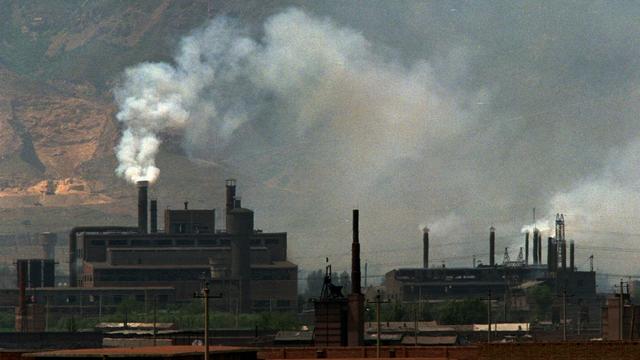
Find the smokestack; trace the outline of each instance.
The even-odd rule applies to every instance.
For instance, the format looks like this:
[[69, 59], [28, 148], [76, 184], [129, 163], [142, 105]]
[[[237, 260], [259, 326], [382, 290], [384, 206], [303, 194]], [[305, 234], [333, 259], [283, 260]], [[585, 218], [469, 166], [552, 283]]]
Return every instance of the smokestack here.
[[538, 239], [538, 230], [536, 229], [534, 229], [533, 234], [533, 264], [536, 265], [537, 265], [539, 261], [538, 252], [539, 254], [538, 246], [539, 248]]
[[426, 227], [424, 227], [423, 232], [423, 266], [424, 268], [428, 268], [429, 264], [429, 229]]
[[555, 241], [552, 237], [548, 237], [548, 252], [547, 259], [548, 271], [550, 272], [554, 272], [557, 268], [557, 248], [554, 243], [555, 243]]
[[359, 210], [354, 208], [353, 213], [353, 231], [352, 254], [352, 270], [351, 274], [352, 288], [352, 294], [361, 294], [361, 283], [360, 260], [360, 255], [359, 232]]
[[575, 256], [574, 258], [575, 250], [574, 242], [573, 239], [570, 243], [570, 271], [575, 271]]
[[560, 245], [561, 245], [562, 259], [561, 257], [562, 270], [565, 271], [567, 270], [567, 245], [565, 240], [563, 238]]
[[141, 233], [148, 233], [148, 214], [147, 210], [148, 196], [148, 189], [149, 181], [137, 181], [138, 193], [138, 231]]
[[225, 183], [226, 183], [226, 210], [227, 212], [233, 209], [234, 207], [234, 201], [236, 194], [236, 180], [234, 179], [227, 179]]
[[150, 201], [150, 232], [152, 233], [156, 233], [158, 232], [157, 223], [157, 199], [156, 201], [155, 199]]
[[529, 256], [529, 231], [526, 231], [525, 236], [525, 264], [528, 264]]
[[492, 226], [490, 229], [490, 266], [494, 266], [495, 264], [495, 228]]
[[542, 237], [540, 233], [538, 233], [538, 263], [541, 264], [542, 264]]

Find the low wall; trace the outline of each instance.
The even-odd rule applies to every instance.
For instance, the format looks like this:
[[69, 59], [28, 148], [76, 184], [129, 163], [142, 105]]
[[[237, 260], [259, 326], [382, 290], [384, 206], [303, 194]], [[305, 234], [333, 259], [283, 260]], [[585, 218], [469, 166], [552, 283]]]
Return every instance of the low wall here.
[[[306, 359], [319, 358], [336, 359], [347, 358], [351, 359], [364, 358], [376, 358], [376, 346], [369, 347], [335, 347], [325, 348], [307, 347], [285, 348], [263, 348], [258, 351], [258, 359], [264, 360], [287, 359]], [[394, 346], [382, 346], [380, 349], [380, 357], [383, 358], [395, 357], [400, 358], [433, 358], [467, 360], [474, 360], [479, 358], [480, 348], [476, 346], [424, 346], [420, 347]]]
[[579, 359], [583, 360], [610, 359], [618, 359], [622, 360], [633, 359], [640, 359], [640, 342], [576, 342], [572, 343], [542, 343], [512, 344], [499, 344], [483, 345], [479, 359], [483, 360], [496, 359], [517, 359], [521, 360], [546, 359], [568, 360]]
[[[540, 343], [484, 344], [469, 346], [425, 346], [421, 347], [405, 346], [382, 346], [380, 356], [382, 358], [420, 358], [427, 359], [431, 358], [444, 359], [473, 360], [485, 360], [516, 359], [520, 360], [549, 359], [565, 360], [582, 359], [610, 359], [623, 360], [640, 359], [640, 342], [573, 342], [571, 343]], [[376, 347], [340, 347], [320, 348], [310, 347], [288, 348], [263, 348], [258, 351], [258, 360], [303, 359], [323, 358], [330, 359], [353, 359], [376, 358]]]
[[5, 349], [28, 349], [32, 350], [47, 349], [91, 348], [102, 346], [103, 334], [95, 332], [60, 332], [20, 333], [16, 332], [4, 333], [0, 332], [0, 348]]

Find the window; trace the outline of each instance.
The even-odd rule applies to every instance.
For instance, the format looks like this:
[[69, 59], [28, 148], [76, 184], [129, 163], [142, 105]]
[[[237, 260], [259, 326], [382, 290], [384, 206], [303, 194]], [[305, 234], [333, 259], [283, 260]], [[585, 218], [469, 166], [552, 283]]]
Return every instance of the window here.
[[105, 245], [105, 241], [103, 240], [92, 240], [91, 243], [92, 246], [103, 246]]
[[172, 240], [170, 239], [158, 239], [160, 240], [155, 240], [154, 243], [157, 246], [168, 247], [172, 246]]
[[229, 246], [230, 244], [230, 239], [220, 239], [220, 245], [225, 246]]
[[260, 246], [262, 242], [261, 243], [261, 239], [251, 239], [250, 241], [250, 245], [253, 246]]
[[111, 246], [126, 246], [127, 244], [127, 240], [119, 239], [117, 240], [109, 240], [108, 245]]
[[290, 300], [277, 300], [277, 307], [290, 307], [291, 303]]
[[279, 240], [274, 238], [268, 238], [270, 239], [266, 239], [266, 245], [277, 245], [279, 244]]
[[171, 224], [173, 234], [174, 233], [186, 233], [186, 231], [187, 227], [185, 223], [173, 223], [175, 224]]

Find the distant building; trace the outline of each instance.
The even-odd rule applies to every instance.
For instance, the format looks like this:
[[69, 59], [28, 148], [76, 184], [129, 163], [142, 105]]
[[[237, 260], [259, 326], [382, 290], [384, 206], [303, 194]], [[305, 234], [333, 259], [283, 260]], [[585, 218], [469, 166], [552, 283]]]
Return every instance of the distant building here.
[[[552, 315], [555, 324], [560, 321], [562, 291], [567, 293], [571, 305], [568, 310], [568, 317], [583, 325], [589, 322], [597, 323], [600, 310], [600, 300], [596, 295], [596, 273], [592, 271], [578, 271], [574, 264], [574, 247], [572, 242], [568, 252], [564, 239], [563, 218], [558, 232], [562, 237], [557, 240], [553, 238], [548, 239], [548, 258], [552, 260], [542, 264], [542, 242], [538, 231], [534, 232], [533, 250], [534, 258], [533, 264], [529, 264], [529, 237], [527, 233], [525, 244], [525, 256], [515, 261], [506, 261], [502, 264], [496, 264], [494, 260], [490, 260], [490, 264], [466, 268], [428, 267], [428, 229], [423, 234], [425, 268], [402, 268], [392, 270], [385, 274], [383, 285], [387, 296], [399, 302], [414, 302], [437, 301], [455, 299], [487, 299], [490, 295], [492, 300], [507, 304], [503, 308], [510, 316], [500, 321], [528, 321], [531, 309], [526, 289], [543, 285], [551, 289], [553, 298]], [[490, 251], [494, 251], [495, 229], [491, 228], [489, 241]]]
[[[241, 207], [240, 198], [235, 195], [235, 181], [229, 180], [226, 185], [227, 192], [226, 211], [226, 229], [215, 230], [215, 210], [189, 209], [186, 202], [184, 210], [164, 210], [164, 231], [159, 231], [157, 225], [157, 201], [150, 201], [150, 212], [147, 212], [147, 182], [139, 182], [138, 227], [87, 227], [73, 229], [70, 236], [70, 281], [72, 286], [84, 288], [123, 287], [173, 287], [176, 301], [192, 299], [194, 292], [200, 289], [204, 280], [209, 281], [212, 294], [222, 293], [224, 298], [211, 302], [216, 306], [233, 311], [289, 311], [297, 309], [297, 265], [287, 260], [287, 233], [267, 233], [253, 228], [253, 211]], [[151, 226], [146, 225], [149, 217]]]

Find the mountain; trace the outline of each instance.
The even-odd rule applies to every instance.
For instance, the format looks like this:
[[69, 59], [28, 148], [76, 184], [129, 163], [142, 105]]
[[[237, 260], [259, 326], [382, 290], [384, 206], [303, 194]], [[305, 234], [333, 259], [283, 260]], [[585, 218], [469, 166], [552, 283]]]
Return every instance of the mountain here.
[[[120, 134], [119, 124], [114, 116], [117, 111], [111, 90], [125, 68], [143, 61], [170, 61], [172, 52], [181, 37], [217, 14], [240, 14], [249, 21], [264, 18], [263, 9], [277, 8], [281, 2], [249, 1], [188, 1], [170, 0], [124, 1], [116, 0], [94, 1], [76, 0], [60, 1], [0, 0], [0, 125], [0, 213], [3, 218], [0, 233], [22, 232], [26, 223], [31, 231], [64, 231], [74, 225], [133, 223], [135, 188], [114, 175], [115, 163], [114, 150]], [[194, 206], [209, 206], [222, 200], [222, 184], [225, 177], [234, 175], [232, 171], [216, 164], [190, 161], [181, 149], [179, 134], [164, 134], [164, 144], [158, 161], [164, 170], [156, 189], [161, 204], [179, 204], [189, 198]]]

